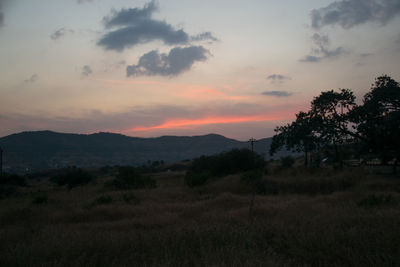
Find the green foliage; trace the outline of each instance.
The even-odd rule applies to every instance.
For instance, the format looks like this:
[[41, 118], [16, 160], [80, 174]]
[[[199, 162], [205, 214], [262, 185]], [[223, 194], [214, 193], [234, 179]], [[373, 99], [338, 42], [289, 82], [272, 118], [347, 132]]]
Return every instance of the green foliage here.
[[93, 205], [102, 205], [111, 204], [112, 202], [112, 197], [110, 196], [103, 196], [105, 195], [101, 196], [97, 198], [93, 201]]
[[263, 180], [263, 185], [265, 189], [265, 194], [307, 194], [311, 195], [328, 194], [339, 191], [344, 191], [353, 186], [355, 184], [352, 182], [348, 180], [350, 179], [324, 178], [314, 177], [310, 178], [300, 177], [292, 177], [289, 179], [281, 179], [277, 180], [273, 179], [267, 179]]
[[3, 173], [1, 174], [0, 175], [0, 186], [26, 186], [26, 181], [24, 177], [16, 174]]
[[204, 184], [213, 177], [219, 177], [231, 174], [250, 171], [256, 169], [263, 169], [265, 164], [264, 159], [259, 155], [248, 149], [233, 149], [231, 151], [212, 156], [203, 156], [194, 160], [185, 178], [185, 183], [190, 186], [198, 186]]
[[115, 168], [111, 166], [107, 165], [105, 166], [104, 166], [99, 169], [99, 173], [102, 175], [107, 175], [112, 174]]
[[380, 155], [385, 161], [393, 157], [400, 158], [400, 129], [399, 125], [400, 117], [400, 84], [388, 76], [384, 75], [377, 78], [372, 86], [370, 91], [364, 97], [363, 104], [353, 111], [352, 116], [352, 120], [356, 125], [356, 129], [362, 140], [366, 151], [372, 151]]
[[265, 194], [266, 192], [266, 190], [264, 182], [262, 179], [263, 177], [263, 173], [264, 173], [262, 169], [258, 169], [254, 170], [248, 171], [241, 175], [241, 181], [242, 181], [252, 186], [253, 190], [254, 193], [259, 194]]
[[6, 198], [14, 195], [18, 194], [17, 188], [14, 186], [4, 185], [0, 185], [0, 199]]
[[33, 197], [32, 202], [34, 204], [39, 204], [37, 205], [46, 204], [48, 203], [48, 197], [47, 195], [43, 193], [38, 193], [40, 194], [37, 194]]
[[256, 169], [262, 169], [265, 164], [264, 159], [259, 154], [255, 153], [248, 149], [233, 149], [232, 151], [226, 152], [213, 156], [203, 156], [199, 158], [194, 160], [190, 169], [191, 171], [198, 172], [209, 171], [211, 175], [216, 176], [222, 176], [251, 170]]
[[355, 101], [355, 97], [352, 91], [348, 89], [340, 89], [339, 92], [333, 91], [333, 90], [322, 92], [319, 96], [315, 97], [311, 103], [311, 114], [318, 123], [314, 125], [316, 132], [318, 132], [320, 141], [324, 144], [337, 144], [342, 143], [345, 138], [349, 135], [353, 135], [348, 126], [350, 122], [349, 119], [349, 112], [356, 107]]
[[370, 91], [366, 94], [362, 105], [356, 106], [355, 97], [352, 91], [348, 89], [332, 90], [323, 92], [311, 101], [311, 109], [307, 112], [301, 112], [296, 115], [296, 121], [276, 128], [270, 148], [271, 156], [280, 149], [284, 147], [289, 150], [306, 152], [306, 166], [307, 164], [307, 153], [317, 149], [334, 150], [335, 162], [341, 162], [342, 146], [350, 140], [354, 143], [363, 143], [364, 152], [373, 152], [377, 154], [385, 161], [395, 157], [400, 158], [400, 128], [398, 124], [400, 120], [400, 84], [388, 76], [384, 75], [377, 78]]
[[65, 185], [67, 186], [69, 190], [75, 187], [85, 185], [94, 180], [94, 177], [88, 172], [82, 169], [78, 168], [68, 168], [61, 173], [55, 176], [54, 176], [50, 179], [51, 181], [59, 186], [63, 186]]
[[293, 122], [284, 126], [276, 127], [275, 132], [277, 133], [273, 137], [272, 142], [270, 148], [270, 154], [271, 156], [279, 150], [284, 147], [288, 150], [299, 152], [304, 152], [306, 153], [314, 149], [318, 141], [318, 139], [315, 132], [317, 121], [310, 111], [307, 113], [303, 112], [299, 112], [296, 116], [296, 120]]
[[395, 203], [395, 200], [391, 193], [387, 195], [383, 194], [377, 195], [373, 194], [357, 202], [357, 205], [363, 207], [376, 207], [384, 205], [393, 204]]
[[291, 156], [285, 156], [287, 157], [282, 157], [281, 160], [281, 166], [283, 169], [287, 169], [292, 167], [294, 165], [295, 161], [295, 159]]
[[120, 190], [134, 189], [149, 188], [156, 188], [156, 181], [148, 176], [145, 176], [138, 172], [134, 167], [128, 166], [119, 167], [119, 171], [115, 179], [109, 182], [105, 183], [105, 187], [113, 187]]
[[255, 182], [261, 180], [263, 176], [263, 171], [261, 170], [251, 170], [246, 172], [241, 175], [241, 180], [245, 182], [250, 184]]
[[212, 177], [209, 172], [205, 171], [201, 172], [192, 171], [188, 171], [184, 179], [186, 185], [190, 187], [200, 186], [203, 185], [212, 178]]
[[134, 204], [136, 205], [140, 203], [140, 199], [134, 194], [133, 193], [123, 194], [123, 199], [126, 203], [130, 204]]

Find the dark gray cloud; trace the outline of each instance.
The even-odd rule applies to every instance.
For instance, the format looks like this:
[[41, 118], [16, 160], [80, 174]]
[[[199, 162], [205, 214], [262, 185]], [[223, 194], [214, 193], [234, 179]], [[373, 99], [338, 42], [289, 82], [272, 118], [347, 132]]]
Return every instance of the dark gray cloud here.
[[81, 71], [82, 76], [86, 76], [86, 77], [93, 73], [93, 72], [90, 66], [88, 65], [86, 65], [82, 67], [82, 73]]
[[147, 4], [142, 8], [138, 8], [122, 9], [118, 11], [113, 10], [111, 16], [107, 16], [103, 18], [103, 22], [106, 28], [109, 28], [119, 26], [134, 26], [150, 20], [153, 13], [159, 9], [155, 1], [151, 1], [151, 2]]
[[133, 65], [127, 66], [126, 71], [127, 76], [152, 76], [156, 75], [163, 76], [174, 76], [182, 73], [188, 70], [192, 67], [194, 63], [198, 61], [202, 61], [206, 60], [209, 54], [208, 50], [201, 46], [192, 46], [183, 48], [177, 47], [172, 49], [169, 54], [161, 53], [161, 55], [158, 51], [154, 50], [141, 56], [137, 65]]
[[4, 27], [4, 4], [9, 1], [7, 0], [0, 0], [0, 29], [3, 25]]
[[369, 22], [373, 22], [384, 25], [394, 18], [396, 16], [400, 14], [400, 0], [344, 0], [340, 1], [336, 1], [323, 8], [311, 10], [311, 18], [312, 28], [319, 29], [328, 25], [338, 25], [345, 29], [347, 29]]
[[97, 44], [103, 47], [107, 50], [114, 50], [120, 52], [127, 48], [133, 47], [140, 44], [148, 43], [152, 41], [159, 40], [168, 45], [187, 45], [191, 41], [200, 41], [207, 40], [214, 41], [217, 39], [209, 32], [202, 33], [196, 36], [192, 37], [182, 29], [176, 29], [171, 25], [164, 21], [152, 19], [152, 14], [159, 9], [155, 1], [151, 1], [142, 8], [137, 8], [123, 9], [119, 11], [112, 11], [112, 14], [103, 18], [103, 22], [106, 29], [113, 29], [102, 36]]
[[282, 83], [287, 80], [290, 80], [291, 78], [287, 76], [280, 74], [272, 74], [267, 77], [268, 81], [269, 80], [273, 83]]
[[373, 53], [362, 53], [359, 55], [361, 58], [365, 58], [370, 57], [374, 55]]
[[325, 59], [338, 57], [346, 53], [346, 50], [342, 47], [338, 47], [334, 49], [329, 49], [330, 43], [329, 36], [316, 33], [311, 38], [314, 45], [314, 46], [311, 51], [311, 55], [307, 55], [301, 59], [299, 60], [302, 62], [319, 62]]
[[187, 44], [189, 40], [189, 36], [182, 29], [176, 30], [170, 25], [164, 22], [151, 20], [138, 24], [139, 25], [124, 27], [110, 32], [106, 34], [98, 41], [98, 45], [103, 46], [107, 50], [115, 50], [120, 52], [127, 48], [132, 47], [136, 45], [150, 42], [156, 40], [160, 40], [168, 45], [183, 44]]
[[4, 24], [4, 15], [2, 11], [1, 10], [0, 8], [0, 26], [1, 28]]
[[81, 4], [84, 3], [92, 2], [94, 0], [77, 0], [77, 3]]
[[200, 34], [199, 34], [195, 36], [193, 36], [191, 37], [191, 41], [212, 41], [214, 42], [219, 41], [216, 37], [215, 38], [211, 32], [205, 32]]
[[30, 78], [24, 80], [24, 82], [29, 83], [33, 83], [37, 81], [39, 77], [38, 76], [37, 74], [33, 74]]
[[292, 93], [285, 91], [266, 91], [261, 94], [263, 95], [279, 97], [287, 97], [292, 95]]
[[70, 29], [66, 29], [64, 26], [63, 28], [61, 28], [57, 30], [50, 35], [50, 38], [53, 40], [57, 40], [62, 37], [68, 33], [74, 33], [74, 30]]

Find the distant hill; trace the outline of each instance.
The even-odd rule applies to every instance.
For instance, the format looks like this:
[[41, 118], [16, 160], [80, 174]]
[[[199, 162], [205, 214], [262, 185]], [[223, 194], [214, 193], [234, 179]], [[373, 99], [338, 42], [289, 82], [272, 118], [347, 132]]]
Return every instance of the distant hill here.
[[[16, 172], [33, 171], [52, 168], [60, 168], [68, 166], [95, 167], [110, 165], [141, 165], [151, 161], [162, 160], [167, 163], [191, 159], [204, 155], [211, 155], [237, 148], [250, 148], [250, 144], [215, 134], [189, 137], [183, 136], [164, 136], [156, 138], [144, 138], [130, 137], [114, 133], [76, 134], [58, 133], [50, 131], [37, 131], [33, 132], [25, 132], [14, 134], [0, 138], [0, 145], [3, 150], [3, 165], [5, 171]], [[255, 143], [254, 150], [268, 158], [268, 154], [271, 138], [264, 138]]]

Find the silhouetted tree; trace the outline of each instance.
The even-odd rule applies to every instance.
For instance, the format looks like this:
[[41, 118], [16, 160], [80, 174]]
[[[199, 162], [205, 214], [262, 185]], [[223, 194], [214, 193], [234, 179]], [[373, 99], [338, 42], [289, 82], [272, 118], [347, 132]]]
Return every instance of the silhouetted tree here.
[[312, 100], [310, 112], [301, 112], [295, 116], [297, 120], [285, 126], [276, 127], [270, 149], [270, 154], [273, 154], [282, 147], [296, 151], [304, 151], [307, 157], [307, 153], [318, 146], [333, 146], [335, 151], [335, 158], [339, 161], [339, 145], [343, 143], [346, 139], [351, 139], [357, 142], [361, 142], [368, 151], [372, 151], [381, 155], [384, 161], [394, 156], [400, 157], [400, 84], [386, 74], [377, 78], [372, 86], [370, 91], [364, 96], [363, 105], [356, 106], [355, 97], [352, 91], [348, 89], [341, 89], [337, 92], [332, 90], [323, 92]]
[[316, 123], [313, 124], [314, 129], [318, 134], [320, 138], [320, 142], [325, 145], [332, 145], [334, 148], [336, 161], [340, 160], [339, 159], [338, 145], [343, 143], [345, 139], [351, 136], [356, 138], [357, 134], [351, 131], [349, 127], [350, 119], [349, 114], [356, 106], [355, 101], [355, 97], [352, 91], [348, 89], [340, 89], [339, 93], [332, 90], [323, 92], [317, 97], [315, 97], [311, 103], [311, 115]]
[[308, 164], [308, 153], [313, 150], [316, 146], [319, 139], [315, 130], [317, 121], [315, 117], [313, 117], [311, 113], [299, 112], [296, 116], [296, 120], [293, 122], [284, 126], [277, 127], [275, 131], [277, 134], [273, 136], [272, 142], [270, 148], [270, 155], [274, 154], [280, 149], [284, 147], [288, 150], [305, 153], [305, 166], [309, 165]]
[[387, 75], [383, 75], [375, 79], [375, 83], [372, 85], [371, 89], [364, 97], [363, 104], [359, 106], [351, 113], [351, 117], [360, 140], [363, 141], [364, 148], [381, 155], [384, 160], [386, 160], [393, 156], [400, 157], [400, 88], [399, 83]]

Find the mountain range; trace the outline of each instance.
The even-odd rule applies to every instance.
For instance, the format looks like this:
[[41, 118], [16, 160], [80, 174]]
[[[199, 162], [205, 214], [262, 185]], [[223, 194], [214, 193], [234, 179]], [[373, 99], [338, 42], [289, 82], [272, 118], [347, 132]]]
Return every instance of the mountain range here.
[[[154, 138], [145, 138], [131, 137], [120, 134], [110, 133], [80, 134], [59, 133], [50, 131], [35, 131], [13, 134], [0, 138], [0, 146], [3, 151], [3, 171], [20, 173], [71, 166], [86, 167], [97, 167], [109, 165], [131, 165], [136, 166], [155, 161], [163, 161], [167, 163], [177, 162], [198, 157], [202, 155], [211, 155], [237, 148], [250, 148], [250, 143], [236, 140], [215, 134], [211, 134], [200, 136], [165, 136]], [[254, 143], [254, 150], [269, 160], [269, 148], [272, 138], [263, 138]], [[282, 152], [275, 157], [281, 156], [289, 152]]]

